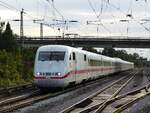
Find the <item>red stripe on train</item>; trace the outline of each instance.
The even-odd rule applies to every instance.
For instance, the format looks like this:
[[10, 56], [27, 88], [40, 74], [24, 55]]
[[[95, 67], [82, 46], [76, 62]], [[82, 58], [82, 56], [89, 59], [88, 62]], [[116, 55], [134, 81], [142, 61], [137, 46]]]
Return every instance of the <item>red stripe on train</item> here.
[[46, 79], [46, 77], [39, 77], [35, 76], [34, 79], [40, 79], [41, 80], [42, 79]]
[[[69, 77], [67, 76], [72, 76], [72, 75], [86, 73], [96, 71], [94, 72], [98, 71], [102, 71], [111, 70], [114, 68], [101, 68], [99, 69], [95, 69], [83, 70], [73, 71], [69, 72], [63, 76], [61, 77], [49, 77], [52, 79], [63, 79]], [[33, 79], [46, 79], [46, 77], [36, 77]]]
[[79, 74], [86, 73], [94, 71], [101, 71], [112, 70], [114, 68], [99, 68], [101, 69], [96, 69], [86, 70], [72, 71], [61, 77], [51, 77], [51, 79], [62, 79], [67, 78], [67, 77], [72, 75]]

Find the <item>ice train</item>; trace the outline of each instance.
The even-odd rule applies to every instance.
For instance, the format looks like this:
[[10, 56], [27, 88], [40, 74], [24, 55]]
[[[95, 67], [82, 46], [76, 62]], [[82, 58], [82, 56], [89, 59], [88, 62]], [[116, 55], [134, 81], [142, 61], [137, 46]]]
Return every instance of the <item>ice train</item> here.
[[102, 76], [108, 75], [116, 72], [128, 70], [134, 68], [134, 64], [130, 62], [125, 61], [118, 58], [113, 58], [102, 55], [97, 54], [82, 50], [67, 46], [61, 45], [45, 45], [47, 46], [42, 46], [37, 50], [34, 67], [34, 84], [40, 88], [52, 88], [65, 87], [69, 85], [72, 85], [81, 83], [81, 82], [89, 80], [98, 78]]

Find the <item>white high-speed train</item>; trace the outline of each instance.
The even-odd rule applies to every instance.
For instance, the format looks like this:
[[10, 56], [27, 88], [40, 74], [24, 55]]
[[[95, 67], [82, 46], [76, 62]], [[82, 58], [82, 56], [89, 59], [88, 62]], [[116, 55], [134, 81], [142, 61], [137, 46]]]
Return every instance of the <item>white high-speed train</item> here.
[[80, 83], [84, 81], [85, 81], [98, 78], [102, 76], [108, 75], [116, 72], [128, 70], [134, 68], [134, 64], [130, 62], [125, 61], [118, 58], [112, 58], [102, 55], [97, 54], [67, 46], [61, 45], [47, 45], [40, 47], [37, 51], [35, 60], [34, 71], [34, 84], [38, 86], [40, 88], [50, 88], [65, 87], [69, 85], [72, 85]]

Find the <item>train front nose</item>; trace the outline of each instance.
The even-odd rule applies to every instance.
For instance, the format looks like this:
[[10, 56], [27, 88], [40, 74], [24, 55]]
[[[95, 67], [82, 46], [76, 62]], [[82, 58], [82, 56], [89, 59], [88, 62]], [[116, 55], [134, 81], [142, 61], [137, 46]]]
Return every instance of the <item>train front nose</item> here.
[[62, 76], [62, 73], [60, 72], [44, 72], [40, 73], [42, 72], [37, 72], [37, 73], [34, 77], [34, 83], [37, 87], [44, 88], [51, 88], [64, 87], [64, 80]]
[[64, 79], [62, 78], [65, 66], [65, 51], [57, 51], [56, 48], [51, 48], [51, 50], [49, 51], [43, 51], [43, 50], [36, 54], [38, 55], [36, 59], [34, 71], [34, 83], [39, 87], [47, 88], [48, 86], [48, 88], [52, 87], [56, 88], [54, 87], [63, 87], [64, 83]]

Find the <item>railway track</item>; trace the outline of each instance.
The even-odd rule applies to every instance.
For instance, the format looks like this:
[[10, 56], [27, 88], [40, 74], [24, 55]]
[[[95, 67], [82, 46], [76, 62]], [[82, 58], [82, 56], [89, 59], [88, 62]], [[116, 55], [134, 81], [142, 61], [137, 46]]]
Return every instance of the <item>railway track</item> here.
[[[25, 94], [20, 95], [18, 96], [14, 96], [14, 97], [3, 100], [1, 101], [0, 99], [0, 113], [3, 112], [3, 113], [8, 112], [24, 107], [32, 104], [38, 101], [39, 101], [49, 98], [54, 97], [67, 92], [71, 91], [84, 86], [86, 85], [90, 85], [96, 82], [101, 81], [106, 79], [107, 78], [103, 78], [95, 81], [92, 81], [88, 83], [83, 84], [70, 88], [68, 88], [64, 90], [56, 92], [43, 94], [44, 93], [39, 92], [41, 91], [37, 89], [38, 90], [33, 90], [32, 92]], [[125, 72], [121, 73], [123, 74], [127, 73]]]
[[32, 91], [37, 90], [37, 89], [34, 85], [30, 83], [31, 84], [25, 84], [17, 86], [4, 88], [0, 89], [0, 101], [2, 101], [4, 99], [10, 98], [11, 96], [23, 94], [27, 92], [31, 92]]
[[62, 111], [60, 112], [63, 113], [119, 113], [126, 109], [130, 106], [136, 102], [140, 99], [144, 98], [145, 96], [150, 94], [150, 90], [149, 88], [150, 84], [147, 84], [147, 85], [130, 92], [128, 92], [124, 94], [120, 94], [121, 91], [132, 81], [135, 76], [136, 75], [140, 73], [140, 71], [132, 73], [131, 74], [132, 76], [127, 79], [128, 78], [124, 78], [124, 77], [118, 80], [117, 80], [111, 84], [110, 84], [99, 91], [93, 94], [77, 103], [69, 107]]
[[5, 94], [7, 94], [12, 93], [17, 91], [24, 90], [26, 88], [33, 88], [33, 86], [30, 82], [29, 84], [25, 84], [17, 86], [12, 87], [2, 88], [0, 90], [0, 95]]

